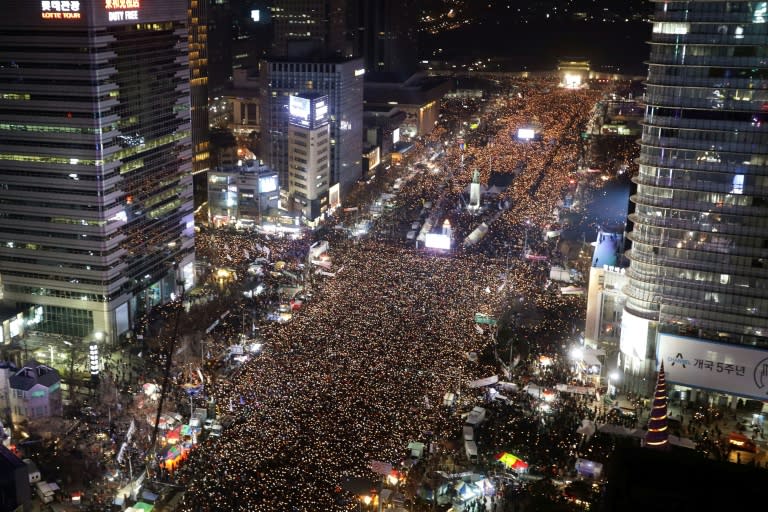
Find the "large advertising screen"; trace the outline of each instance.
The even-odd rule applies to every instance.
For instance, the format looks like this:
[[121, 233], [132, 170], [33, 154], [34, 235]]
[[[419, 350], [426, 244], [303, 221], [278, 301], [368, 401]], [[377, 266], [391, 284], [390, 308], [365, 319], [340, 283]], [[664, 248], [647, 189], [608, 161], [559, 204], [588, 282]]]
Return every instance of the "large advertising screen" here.
[[535, 131], [533, 129], [529, 128], [519, 128], [517, 134], [517, 138], [520, 140], [530, 140], [534, 139], [535, 135]]
[[289, 113], [291, 117], [304, 120], [308, 120], [310, 113], [310, 101], [309, 99], [291, 95], [289, 99]]
[[276, 191], [278, 188], [278, 174], [270, 174], [259, 177], [259, 193], [270, 193]]
[[719, 391], [744, 397], [751, 397], [761, 400], [768, 400], [768, 350], [761, 350], [753, 348], [665, 334], [659, 334], [657, 348], [657, 362], [663, 362], [667, 381], [688, 386]]
[[446, 250], [450, 250], [451, 246], [451, 238], [447, 235], [436, 233], [427, 233], [425, 240], [425, 246], [428, 248], [432, 248]]
[[620, 351], [625, 355], [639, 361], [645, 360], [648, 348], [649, 321], [626, 312], [622, 315], [621, 324]]
[[318, 99], [314, 104], [314, 115], [313, 117], [314, 125], [317, 126], [327, 123], [329, 115], [328, 103], [326, 99]]
[[329, 105], [327, 96], [319, 96], [310, 98], [293, 95], [289, 97], [289, 120], [291, 124], [308, 128], [314, 129], [328, 124], [329, 116]]

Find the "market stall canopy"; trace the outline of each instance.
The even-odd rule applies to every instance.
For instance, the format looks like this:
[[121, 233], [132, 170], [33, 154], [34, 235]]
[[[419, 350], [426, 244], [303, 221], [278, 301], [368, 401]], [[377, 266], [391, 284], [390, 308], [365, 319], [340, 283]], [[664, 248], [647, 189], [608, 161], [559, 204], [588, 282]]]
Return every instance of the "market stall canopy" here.
[[501, 454], [497, 455], [496, 459], [510, 469], [519, 470], [524, 470], [528, 468], [528, 464], [520, 458], [513, 454], [508, 452], [502, 452]]

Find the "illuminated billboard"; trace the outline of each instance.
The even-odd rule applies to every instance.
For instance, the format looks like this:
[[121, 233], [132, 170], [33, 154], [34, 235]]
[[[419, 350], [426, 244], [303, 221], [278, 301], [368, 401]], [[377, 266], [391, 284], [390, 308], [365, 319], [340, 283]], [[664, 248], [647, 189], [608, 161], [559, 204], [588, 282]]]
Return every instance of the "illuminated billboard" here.
[[448, 235], [437, 233], [426, 233], [425, 244], [426, 248], [431, 248], [445, 250], [450, 250], [451, 246], [451, 239]]
[[3, 0], [4, 11], [12, 13], [14, 22], [21, 25], [48, 26], [65, 26], [69, 25], [94, 27], [115, 26], [143, 23], [159, 23], [173, 21], [186, 21], [189, 0], [166, 0], [150, 2], [146, 0]]
[[639, 317], [625, 311], [622, 316], [621, 321], [620, 351], [626, 356], [632, 358], [637, 361], [642, 361], [646, 358], [650, 328], [648, 320]]
[[319, 125], [327, 123], [329, 115], [329, 111], [327, 101], [324, 99], [320, 99], [313, 103], [313, 108], [314, 112], [313, 119], [315, 124]]
[[289, 98], [289, 113], [291, 117], [305, 120], [309, 120], [310, 110], [310, 100], [307, 98], [291, 95]]
[[81, 19], [81, 6], [80, 1], [74, 0], [41, 0], [41, 17], [46, 20], [51, 19], [61, 20], [65, 19], [70, 20], [77, 20]]
[[659, 334], [657, 346], [657, 364], [663, 363], [667, 381], [693, 387], [719, 391], [744, 397], [751, 397], [761, 400], [768, 400], [768, 351], [745, 346], [740, 346], [666, 334]]
[[294, 125], [312, 129], [320, 127], [328, 124], [330, 115], [328, 97], [317, 93], [307, 93], [298, 95], [291, 95], [289, 98], [289, 122]]
[[134, 21], [139, 21], [139, 16], [140, 0], [104, 0], [109, 22]]
[[267, 175], [259, 177], [259, 192], [263, 194], [264, 193], [270, 193], [276, 191], [278, 188], [278, 174], [269, 174]]

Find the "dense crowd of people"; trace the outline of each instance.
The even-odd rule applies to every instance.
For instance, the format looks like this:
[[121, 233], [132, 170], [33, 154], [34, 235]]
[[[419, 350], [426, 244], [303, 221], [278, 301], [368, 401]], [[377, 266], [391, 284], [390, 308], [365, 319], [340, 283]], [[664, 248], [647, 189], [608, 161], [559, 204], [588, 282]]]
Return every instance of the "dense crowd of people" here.
[[[372, 460], [397, 465], [406, 458], [409, 441], [455, 438], [462, 425], [440, 402], [447, 391], [460, 391], [472, 380], [498, 371], [491, 360], [469, 356], [492, 352], [492, 338], [481, 334], [473, 320], [476, 312], [496, 313], [524, 302], [531, 314], [525, 327], [530, 354], [556, 350], [573, 327], [574, 300], [546, 289], [546, 267], [534, 261], [516, 260], [513, 270], [502, 256], [530, 235], [530, 245], [541, 251], [553, 249], [542, 242], [541, 231], [551, 220], [579, 158], [578, 131], [585, 124], [599, 91], [548, 90], [550, 80], [520, 80], [512, 94], [494, 104], [493, 119], [463, 147], [449, 146], [437, 162], [444, 172], [422, 172], [397, 198], [409, 209], [432, 199], [441, 222], [446, 217], [455, 228], [454, 252], [446, 254], [401, 247], [371, 239], [356, 243], [334, 240], [331, 248], [335, 277], [324, 279], [313, 291], [313, 298], [290, 323], [264, 326], [261, 333], [267, 344], [265, 352], [228, 379], [218, 381], [213, 391], [219, 410], [237, 417], [223, 437], [198, 449], [173, 477], [186, 486], [183, 510], [348, 510], [359, 504], [342, 483], [351, 478], [376, 478], [369, 467]], [[477, 169], [484, 184], [488, 182], [491, 170], [514, 175], [512, 185], [499, 195], [499, 213], [475, 215], [465, 212], [459, 199]], [[232, 239], [242, 235], [206, 233], [199, 242], [221, 264], [243, 268], [267, 242], [239, 242]], [[484, 215], [491, 226], [487, 239], [465, 251], [461, 243]], [[271, 252], [300, 256], [308, 242], [281, 239]], [[516, 141], [517, 128], [534, 125], [539, 137], [533, 141]], [[447, 135], [441, 127], [420, 143], [429, 146]], [[345, 220], [341, 214], [330, 222]]]

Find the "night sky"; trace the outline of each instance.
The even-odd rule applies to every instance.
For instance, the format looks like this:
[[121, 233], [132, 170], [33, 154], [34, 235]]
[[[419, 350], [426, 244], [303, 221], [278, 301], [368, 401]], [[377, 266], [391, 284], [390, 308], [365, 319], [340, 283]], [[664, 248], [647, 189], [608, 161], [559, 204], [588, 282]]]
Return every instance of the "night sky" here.
[[[585, 12], [591, 20], [575, 19], [573, 6], [566, 15], [555, 14], [564, 12], [536, 4], [534, 14], [520, 14], [490, 2], [484, 10], [457, 12], [456, 19], [470, 20], [459, 28], [441, 31], [437, 34], [421, 33], [420, 42], [422, 58], [432, 57], [436, 48], [443, 48], [441, 56], [446, 59], [457, 59], [463, 57], [496, 57], [506, 60], [514, 71], [514, 66], [532, 69], [552, 69], [560, 57], [584, 57], [590, 60], [594, 69], [604, 66], [618, 66], [622, 72], [629, 73], [646, 74], [643, 61], [647, 59], [649, 51], [646, 41], [650, 38], [651, 26], [645, 13], [635, 7], [633, 17], [627, 12], [605, 11], [598, 5]], [[606, 16], [598, 21], [593, 15], [602, 16]], [[550, 18], [545, 17], [551, 12]]]

